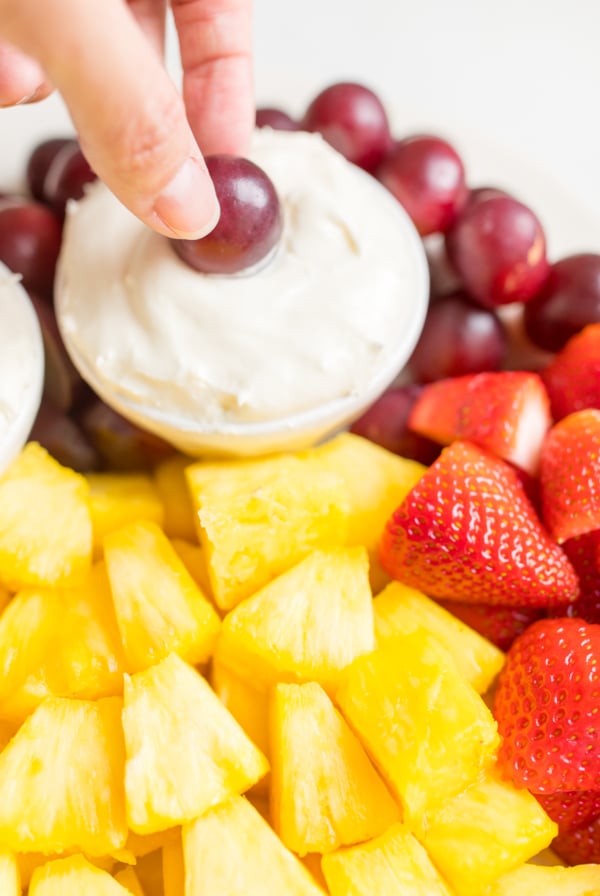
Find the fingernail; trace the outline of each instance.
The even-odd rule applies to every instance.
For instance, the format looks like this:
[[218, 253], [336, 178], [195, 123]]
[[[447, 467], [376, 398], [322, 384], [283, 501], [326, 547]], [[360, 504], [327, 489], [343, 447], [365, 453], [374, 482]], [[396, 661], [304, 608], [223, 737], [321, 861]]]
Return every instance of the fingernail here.
[[219, 219], [220, 210], [212, 182], [201, 161], [189, 157], [155, 202], [154, 212], [164, 226], [172, 232], [174, 237], [190, 239], [199, 239], [213, 230]]
[[44, 89], [44, 85], [40, 85], [30, 93], [19, 100], [15, 105], [23, 105], [35, 102], [38, 97], [42, 95]]

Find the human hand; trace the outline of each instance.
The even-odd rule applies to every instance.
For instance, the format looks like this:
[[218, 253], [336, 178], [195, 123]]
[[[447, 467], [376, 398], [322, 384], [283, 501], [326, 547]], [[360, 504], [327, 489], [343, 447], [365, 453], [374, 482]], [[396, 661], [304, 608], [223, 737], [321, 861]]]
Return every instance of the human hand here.
[[82, 149], [95, 172], [132, 212], [160, 234], [198, 239], [212, 229], [218, 217], [218, 203], [201, 154], [246, 152], [253, 123], [251, 48], [251, 0], [170, 0], [178, 35], [184, 76], [182, 99], [163, 65], [164, 25], [168, 0], [13, 0], [0, 0], [0, 107], [42, 99], [55, 87], [60, 91], [79, 136]]

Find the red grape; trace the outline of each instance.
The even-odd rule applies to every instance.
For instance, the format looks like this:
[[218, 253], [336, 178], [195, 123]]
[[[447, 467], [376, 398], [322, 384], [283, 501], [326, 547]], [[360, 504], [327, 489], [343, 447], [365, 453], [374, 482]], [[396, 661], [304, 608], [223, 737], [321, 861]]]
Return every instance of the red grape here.
[[439, 297], [460, 289], [461, 285], [458, 277], [448, 260], [443, 238], [438, 233], [425, 238], [424, 243], [429, 271], [430, 289], [430, 300], [434, 301]]
[[448, 255], [466, 290], [475, 299], [488, 308], [517, 301], [526, 302], [534, 298], [543, 285], [548, 273], [545, 236], [539, 220], [529, 208], [509, 196], [493, 195], [468, 204], [446, 236]]
[[424, 327], [417, 345], [408, 363], [408, 370], [416, 380], [424, 383], [435, 381], [439, 379], [484, 371], [500, 369], [507, 354], [507, 337], [501, 322], [493, 310], [483, 308], [472, 301], [463, 293], [457, 292], [440, 298], [429, 307]]
[[49, 296], [52, 292], [56, 263], [60, 249], [62, 230], [61, 223], [55, 214], [45, 206], [32, 200], [7, 198], [0, 201], [0, 260], [16, 273], [21, 273], [24, 287], [29, 291]]
[[280, 109], [272, 107], [263, 107], [256, 110], [256, 125], [258, 128], [269, 127], [276, 130], [295, 131], [300, 130], [300, 124], [284, 111]]
[[40, 325], [43, 339], [45, 360], [44, 394], [59, 411], [67, 412], [84, 397], [87, 387], [71, 361], [61, 337], [52, 304], [34, 294], [29, 295], [36, 311]]
[[86, 472], [98, 469], [100, 462], [98, 454], [76, 423], [48, 399], [44, 399], [41, 405], [30, 435], [30, 439], [39, 442], [58, 462], [81, 472]]
[[28, 160], [26, 170], [26, 178], [31, 195], [36, 199], [42, 202], [46, 202], [45, 183], [48, 170], [57, 154], [66, 146], [77, 146], [77, 142], [74, 138], [58, 137], [49, 139], [37, 145], [31, 153]]
[[413, 432], [406, 427], [410, 412], [421, 390], [420, 386], [409, 384], [388, 389], [351, 427], [351, 432], [363, 437], [398, 455], [428, 464], [432, 463], [440, 453], [441, 446], [428, 439]]
[[206, 158], [206, 164], [214, 183], [221, 210], [219, 222], [211, 233], [199, 240], [173, 240], [175, 251], [189, 266], [203, 273], [232, 274], [251, 267], [266, 257], [279, 241], [283, 225], [282, 211], [274, 185], [262, 169], [247, 159], [225, 155], [215, 155]]
[[466, 205], [471, 205], [481, 201], [500, 196], [508, 196], [509, 194], [505, 191], [503, 189], [492, 186], [480, 186], [482, 187], [471, 188], [468, 193]]
[[98, 398], [76, 415], [76, 421], [97, 452], [104, 466], [112, 470], [129, 471], [152, 468], [158, 463], [174, 453], [174, 449], [157, 436], [142, 429], [123, 417]]
[[336, 149], [350, 161], [369, 171], [373, 171], [379, 164], [391, 146], [391, 137], [387, 114], [380, 100], [372, 90], [360, 84], [349, 82], [341, 82], [330, 86], [317, 95], [309, 106], [302, 121], [302, 125], [305, 130], [318, 132]]
[[555, 352], [561, 349], [569, 339], [590, 323], [600, 323], [600, 254], [586, 253], [567, 257], [555, 263], [550, 269], [549, 275], [539, 294], [524, 307], [524, 322], [527, 335], [534, 344], [549, 351]]
[[55, 154], [47, 170], [43, 188], [43, 199], [59, 216], [63, 217], [68, 199], [80, 199], [84, 194], [85, 185], [95, 180], [96, 176], [80, 149], [77, 141], [69, 141]]
[[452, 146], [442, 139], [432, 136], [413, 136], [397, 143], [387, 154], [377, 172], [378, 178], [402, 204], [422, 236], [448, 230], [466, 201], [468, 193], [462, 160]]

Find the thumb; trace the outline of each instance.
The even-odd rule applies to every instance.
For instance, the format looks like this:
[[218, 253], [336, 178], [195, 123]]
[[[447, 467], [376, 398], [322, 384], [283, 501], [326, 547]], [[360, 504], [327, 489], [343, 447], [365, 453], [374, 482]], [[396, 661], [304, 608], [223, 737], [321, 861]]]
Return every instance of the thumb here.
[[62, 95], [78, 132], [83, 150], [93, 169], [125, 206], [156, 231], [170, 237], [198, 238], [212, 230], [218, 218], [219, 210], [213, 185], [187, 120], [183, 102], [157, 55], [122, 0], [106, 0], [101, 5], [80, 0], [44, 0], [42, 14], [38, 0], [0, 0], [0, 29], [7, 39], [38, 60]]

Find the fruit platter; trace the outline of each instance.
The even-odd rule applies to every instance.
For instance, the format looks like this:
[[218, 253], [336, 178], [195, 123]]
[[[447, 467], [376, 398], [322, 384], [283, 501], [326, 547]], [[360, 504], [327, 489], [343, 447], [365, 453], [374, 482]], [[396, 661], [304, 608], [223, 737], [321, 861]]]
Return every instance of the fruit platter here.
[[[17, 290], [34, 312], [43, 345], [43, 369], [28, 432], [0, 452], [0, 896], [209, 896], [374, 896], [600, 896], [600, 243], [561, 254], [536, 209], [491, 174], [471, 173], [467, 156], [444, 135], [396, 131], [381, 100], [367, 86], [345, 81], [327, 86], [300, 111], [260, 106], [256, 129], [277, 145], [310, 146], [356, 183], [365, 184], [418, 243], [426, 266], [427, 300], [394, 375], [340, 424], [291, 449], [263, 452], [232, 452], [190, 452], [103, 395], [73, 347], [70, 257], [87, 210], [108, 202], [72, 135], [51, 133], [23, 152], [18, 185], [0, 180], [0, 285]], [[230, 278], [259, 263], [241, 282], [264, 276], [285, 230], [267, 156], [269, 220], [258, 225], [262, 251], [229, 226], [222, 259], [216, 242], [166, 248], [185, 281], [217, 275], [215, 292], [226, 293]], [[343, 225], [327, 231], [354, 258], [368, 258], [354, 228]], [[240, 165], [214, 172], [228, 187]]]

